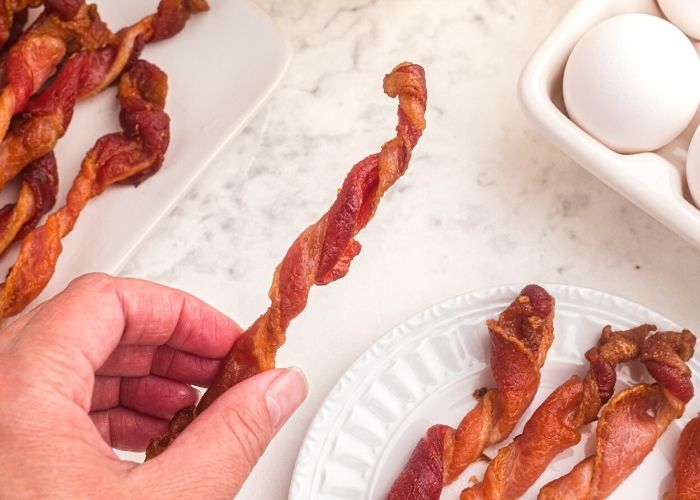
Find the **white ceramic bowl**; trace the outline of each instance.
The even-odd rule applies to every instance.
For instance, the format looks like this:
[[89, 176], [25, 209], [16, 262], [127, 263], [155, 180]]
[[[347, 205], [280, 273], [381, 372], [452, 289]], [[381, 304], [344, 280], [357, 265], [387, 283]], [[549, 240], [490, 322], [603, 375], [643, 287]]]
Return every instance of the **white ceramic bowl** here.
[[[700, 112], [685, 132], [670, 144], [657, 151], [637, 154], [619, 154], [606, 147], [576, 125], [567, 117], [562, 96], [562, 76], [568, 56], [581, 36], [598, 23], [610, 17], [626, 13], [639, 12], [663, 17], [655, 0], [580, 0], [535, 52], [524, 68], [519, 84], [519, 95], [524, 111], [543, 135], [579, 164], [669, 228], [700, 248], [700, 210], [692, 203], [685, 177], [685, 161], [691, 137], [700, 122]], [[696, 40], [695, 45], [700, 50], [700, 44]]]

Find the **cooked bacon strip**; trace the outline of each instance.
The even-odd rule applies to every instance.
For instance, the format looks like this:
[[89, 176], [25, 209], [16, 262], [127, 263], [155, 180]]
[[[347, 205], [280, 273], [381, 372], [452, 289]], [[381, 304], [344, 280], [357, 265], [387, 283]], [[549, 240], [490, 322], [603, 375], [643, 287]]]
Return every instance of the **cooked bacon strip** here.
[[687, 402], [692, 398], [693, 390], [690, 371], [685, 363], [693, 355], [696, 338], [687, 329], [682, 332], [657, 332], [645, 341], [640, 358], [645, 364], [648, 371], [657, 381], [653, 384], [639, 384], [624, 390], [614, 396], [603, 410], [596, 431], [596, 453], [580, 462], [570, 473], [544, 486], [539, 495], [539, 500], [568, 499], [602, 499], [608, 496], [632, 473], [648, 454], [671, 422], [683, 414]]
[[44, 224], [30, 232], [22, 243], [19, 255], [6, 280], [0, 287], [0, 317], [5, 318], [18, 313], [41, 292], [51, 278], [62, 249], [61, 239], [72, 230], [82, 210], [90, 199], [100, 194], [113, 183], [139, 184], [161, 167], [169, 141], [169, 118], [163, 109], [167, 92], [167, 76], [153, 64], [138, 60], [120, 80], [118, 98], [122, 109], [120, 119], [123, 132], [104, 135], [87, 154], [67, 196], [65, 205], [49, 216]]
[[[71, 9], [74, 5], [55, 2], [57, 10], [48, 7], [45, 11], [9, 50], [5, 64], [5, 73], [6, 83], [0, 94], [0, 139], [4, 138], [13, 116], [25, 110], [31, 96], [35, 94], [54, 73], [65, 55], [82, 48], [95, 50], [114, 42], [114, 36], [100, 19], [95, 6], [88, 6], [81, 1], [77, 10]], [[64, 14], [74, 14], [73, 18], [64, 19]]]
[[413, 150], [425, 127], [424, 116], [427, 98], [424, 71], [421, 66], [406, 62], [397, 66], [384, 78], [383, 87], [389, 97], [399, 97], [397, 136], [382, 146], [381, 152], [369, 156], [355, 165], [348, 174], [331, 208], [314, 224], [308, 227], [292, 244], [280, 265], [276, 268], [269, 294], [271, 305], [237, 340], [226, 358], [225, 364], [217, 378], [197, 405], [179, 412], [171, 421], [168, 433], [160, 439], [153, 439], [147, 450], [147, 460], [163, 452], [189, 423], [230, 387], [260, 372], [274, 368], [276, 352], [285, 341], [285, 333], [289, 324], [305, 307], [310, 289], [314, 285], [324, 285], [342, 277], [348, 272], [351, 261], [360, 252], [361, 246], [354, 238], [373, 216], [383, 195], [406, 171]]
[[610, 326], [605, 327], [597, 345], [586, 353], [591, 368], [583, 379], [576, 375], [572, 376], [560, 386], [544, 401], [527, 422], [521, 435], [506, 447], [500, 449], [497, 455], [489, 464], [482, 482], [464, 490], [459, 500], [470, 500], [500, 498], [505, 500], [518, 498], [523, 495], [544, 471], [553, 458], [566, 449], [578, 443], [581, 437], [579, 429], [596, 418], [601, 408], [612, 396], [616, 380], [615, 366], [639, 357], [645, 339], [650, 332], [656, 330], [655, 325], [642, 325], [630, 330], [613, 332]]
[[672, 491], [664, 495], [664, 500], [696, 500], [700, 498], [700, 416], [693, 419], [687, 424], [682, 433], [679, 441], [675, 467], [674, 468], [674, 486]]
[[395, 481], [387, 497], [390, 500], [438, 500], [444, 484], [448, 484], [458, 477], [468, 465], [476, 460], [487, 446], [500, 442], [508, 436], [534, 397], [540, 382], [540, 371], [553, 338], [554, 299], [542, 288], [536, 285], [528, 285], [500, 316], [497, 321], [491, 320], [487, 321], [491, 343], [490, 364], [497, 388], [478, 391], [480, 399], [475, 408], [466, 415], [456, 429], [443, 425], [435, 425], [429, 429], [426, 436], [419, 441], [407, 464]]
[[[7, 135], [0, 145], [0, 188], [33, 161], [53, 150], [58, 140], [64, 135], [71, 120], [76, 102], [98, 93], [115, 81], [133, 59], [137, 58], [145, 42], [160, 40], [178, 34], [191, 14], [209, 9], [205, 0], [161, 0], [157, 14], [148, 16], [134, 25], [121, 31], [117, 36], [117, 42], [98, 50], [83, 50], [70, 56], [52, 82], [27, 103], [24, 114], [14, 122]], [[3, 104], [0, 96], [0, 132], [2, 122]]]
[[15, 241], [23, 239], [38, 223], [41, 217], [51, 209], [55, 203], [58, 190], [58, 177], [56, 161], [53, 151], [34, 162], [24, 171], [22, 183], [20, 188], [17, 202], [7, 205], [0, 210], [0, 255]]

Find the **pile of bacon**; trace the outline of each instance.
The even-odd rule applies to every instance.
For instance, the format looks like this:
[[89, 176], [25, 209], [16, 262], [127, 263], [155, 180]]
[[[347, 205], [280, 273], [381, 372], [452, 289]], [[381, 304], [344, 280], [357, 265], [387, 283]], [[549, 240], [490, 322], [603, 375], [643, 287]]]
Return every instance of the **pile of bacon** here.
[[[160, 170], [169, 142], [169, 117], [164, 111], [168, 79], [160, 69], [138, 58], [145, 44], [172, 37], [181, 31], [192, 14], [208, 10], [207, 0], [161, 0], [155, 12], [134, 24], [113, 33], [101, 19], [95, 5], [86, 4], [84, 0], [1, 0], [0, 5], [0, 188], [20, 175], [20, 187], [16, 201], [0, 209], [0, 255], [14, 242], [21, 242], [19, 254], [0, 290], [0, 318], [7, 318], [23, 310], [48, 284], [62, 249], [61, 239], [71, 231], [87, 201], [114, 183], [137, 185]], [[103, 136], [87, 154], [68, 194], [64, 206], [47, 217], [43, 225], [37, 227], [42, 217], [52, 209], [57, 197], [59, 174], [53, 150], [70, 125], [76, 103], [100, 92], [117, 81], [122, 132]], [[28, 26], [29, 9], [44, 8]]]
[[[606, 499], [643, 461], [672, 421], [681, 417], [694, 393], [687, 361], [693, 356], [696, 339], [692, 332], [659, 332], [654, 325], [642, 325], [629, 330], [617, 331], [605, 326], [599, 341], [585, 355], [590, 367], [584, 378], [573, 375], [551, 393], [525, 424], [523, 432], [491, 459], [482, 480], [463, 490], [459, 500], [506, 500], [520, 498], [536, 481], [555, 457], [581, 440], [581, 427], [597, 419], [594, 454], [577, 464], [570, 473], [545, 485], [538, 494], [539, 500], [568, 499]], [[540, 286], [528, 285], [498, 319], [487, 321], [491, 344], [491, 369], [497, 388], [476, 390], [477, 404], [454, 429], [445, 425], [433, 425], [419, 442], [387, 495], [387, 500], [439, 500], [444, 485], [451, 483], [473, 462], [482, 457], [485, 447], [504, 441], [533, 399], [539, 385], [540, 371], [553, 338], [554, 299]], [[700, 419], [696, 418], [687, 426], [680, 439], [672, 492], [666, 494], [665, 500], [700, 499]], [[656, 383], [639, 383], [615, 394], [616, 366], [639, 360]]]

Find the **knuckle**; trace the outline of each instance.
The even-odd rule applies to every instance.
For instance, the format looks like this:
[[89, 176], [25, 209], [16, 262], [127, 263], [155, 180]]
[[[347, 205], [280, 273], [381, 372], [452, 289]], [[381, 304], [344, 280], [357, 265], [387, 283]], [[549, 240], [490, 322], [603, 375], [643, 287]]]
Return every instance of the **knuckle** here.
[[98, 272], [92, 272], [80, 276], [74, 279], [69, 283], [68, 288], [75, 289], [84, 289], [86, 288], [91, 289], [97, 286], [103, 286], [112, 282], [115, 278], [112, 277], [104, 273]]

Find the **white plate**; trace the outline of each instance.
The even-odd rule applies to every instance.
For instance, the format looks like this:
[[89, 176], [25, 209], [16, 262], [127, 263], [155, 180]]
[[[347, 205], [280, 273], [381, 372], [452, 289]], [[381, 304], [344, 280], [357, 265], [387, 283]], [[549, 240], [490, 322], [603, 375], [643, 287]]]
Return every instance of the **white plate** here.
[[[544, 136], [579, 164], [662, 223], [695, 245], [700, 246], [700, 210], [692, 204], [685, 180], [685, 159], [691, 136], [700, 121], [700, 113], [680, 137], [660, 150], [654, 152], [624, 155], [612, 151], [574, 124], [566, 115], [562, 97], [562, 75], [569, 54], [582, 35], [599, 22], [616, 15], [633, 12], [662, 16], [655, 0], [580, 0], [535, 52], [523, 70], [519, 85], [519, 93], [523, 109]], [[694, 44], [700, 51], [700, 42]]]
[[[117, 272], [128, 257], [159, 220], [169, 211], [227, 142], [235, 136], [250, 119], [279, 82], [291, 59], [291, 49], [281, 33], [269, 18], [249, 0], [210, 0], [211, 10], [192, 17], [183, 31], [171, 39], [148, 45], [141, 56], [162, 68], [169, 75], [169, 91], [166, 108], [171, 118], [171, 142], [162, 171], [138, 187], [114, 186], [88, 204], [70, 235], [64, 239], [64, 248], [51, 283], [37, 300], [46, 299], [61, 290], [72, 278], [90, 271]], [[102, 134], [119, 130], [116, 90], [112, 88], [90, 100], [78, 104], [69, 131], [56, 148], [60, 179], [59, 207], [60, 206], [85, 154]], [[155, 10], [158, 0], [96, 0], [100, 14], [113, 30], [130, 24]], [[10, 266], [16, 254], [16, 248], [2, 259], [2, 273]], [[1, 201], [8, 201], [11, 193], [5, 192]]]
[[[486, 289], [453, 298], [419, 313], [386, 334], [355, 362], [332, 390], [310, 426], [296, 463], [289, 494], [291, 500], [337, 500], [382, 499], [408, 458], [414, 446], [430, 425], [437, 423], [456, 425], [475, 403], [471, 395], [476, 388], [494, 386], [488, 365], [488, 333], [483, 321], [496, 316], [514, 299], [522, 285]], [[584, 375], [587, 369], [583, 353], [595, 344], [604, 325], [609, 324], [618, 329], [631, 327], [643, 323], [655, 323], [659, 329], [678, 329], [678, 325], [646, 308], [621, 298], [597, 291], [572, 286], [544, 285], [556, 299], [555, 339], [542, 372], [542, 381], [535, 400], [512, 436], [519, 434], [527, 418], [552, 390], [574, 373]], [[610, 498], [652, 498], [668, 489], [676, 442], [683, 424], [700, 409], [699, 397], [688, 405], [684, 419], [673, 423], [641, 466], [616, 491]], [[535, 498], [540, 486], [569, 471], [574, 464], [592, 452], [594, 425], [585, 427], [583, 442], [558, 456], [524, 498]], [[444, 490], [441, 499], [456, 499], [472, 475], [483, 477], [484, 463], [471, 465], [457, 482]], [[618, 368], [618, 389], [645, 374], [639, 363], [630, 363]], [[700, 387], [700, 367], [697, 356], [690, 362], [696, 387]], [[498, 446], [486, 449], [488, 456], [494, 456]]]

